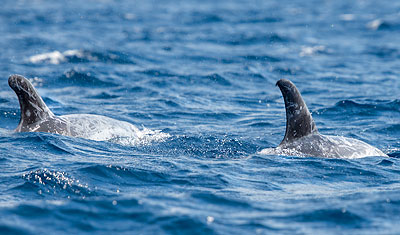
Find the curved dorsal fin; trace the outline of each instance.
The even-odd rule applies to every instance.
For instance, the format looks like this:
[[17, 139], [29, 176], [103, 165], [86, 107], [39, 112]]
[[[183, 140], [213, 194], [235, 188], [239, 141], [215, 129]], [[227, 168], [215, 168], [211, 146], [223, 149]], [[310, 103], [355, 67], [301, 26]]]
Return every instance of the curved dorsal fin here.
[[24, 77], [20, 75], [11, 75], [8, 80], [9, 85], [15, 92], [18, 97], [21, 111], [21, 115], [19, 124], [16, 131], [26, 131], [27, 126], [49, 118], [54, 117], [54, 115], [47, 106], [44, 102], [31, 83]]
[[297, 139], [314, 133], [318, 133], [318, 131], [314, 121], [300, 93], [294, 84], [290, 81], [286, 79], [280, 79], [276, 84], [280, 89], [282, 93], [284, 99], [286, 112], [286, 132], [283, 140], [280, 145], [290, 142]]

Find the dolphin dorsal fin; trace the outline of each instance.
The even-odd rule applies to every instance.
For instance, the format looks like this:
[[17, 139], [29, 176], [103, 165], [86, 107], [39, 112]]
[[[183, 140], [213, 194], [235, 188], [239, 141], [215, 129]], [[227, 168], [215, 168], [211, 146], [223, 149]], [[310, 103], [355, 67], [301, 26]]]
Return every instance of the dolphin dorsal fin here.
[[300, 138], [311, 134], [318, 133], [318, 131], [314, 121], [300, 93], [294, 84], [290, 81], [286, 79], [280, 79], [276, 84], [280, 89], [282, 93], [284, 99], [286, 112], [286, 130], [284, 138], [280, 145], [290, 142]]
[[19, 124], [16, 131], [23, 131], [27, 126], [49, 118], [54, 117], [54, 115], [47, 106], [29, 80], [24, 77], [20, 75], [11, 75], [8, 80], [9, 85], [15, 92], [18, 97], [19, 102], [21, 111], [21, 115]]

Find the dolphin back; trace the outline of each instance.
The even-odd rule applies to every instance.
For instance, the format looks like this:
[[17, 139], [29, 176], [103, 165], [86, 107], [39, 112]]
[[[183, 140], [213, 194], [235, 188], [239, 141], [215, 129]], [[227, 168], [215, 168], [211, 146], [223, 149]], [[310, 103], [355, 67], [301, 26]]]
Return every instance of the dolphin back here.
[[283, 145], [294, 141], [305, 136], [318, 133], [318, 131], [314, 121], [300, 93], [294, 84], [290, 81], [286, 79], [280, 79], [276, 84], [280, 89], [282, 93], [284, 99], [286, 112], [286, 130], [284, 138], [280, 145]]

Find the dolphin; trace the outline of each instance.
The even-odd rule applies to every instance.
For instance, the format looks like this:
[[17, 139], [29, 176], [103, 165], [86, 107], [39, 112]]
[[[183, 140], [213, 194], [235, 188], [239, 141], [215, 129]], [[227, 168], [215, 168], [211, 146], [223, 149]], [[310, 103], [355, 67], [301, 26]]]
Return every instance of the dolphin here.
[[34, 87], [28, 79], [20, 75], [11, 75], [8, 80], [9, 85], [15, 92], [19, 101], [21, 113], [20, 120], [15, 132], [45, 132], [100, 141], [111, 140], [122, 137], [133, 138], [140, 138], [157, 133], [147, 129], [141, 131], [135, 126], [127, 122], [114, 119], [100, 115], [86, 114], [73, 114], [57, 116], [49, 109]]
[[329, 136], [320, 134], [313, 119], [309, 110], [296, 86], [290, 81], [286, 79], [280, 79], [276, 84], [280, 89], [284, 99], [286, 112], [286, 130], [284, 138], [277, 148], [269, 148], [261, 150], [260, 154], [268, 154], [300, 156], [307, 156], [333, 158], [360, 158], [370, 156], [380, 156], [389, 157], [378, 149], [362, 141], [356, 139], [339, 136]]

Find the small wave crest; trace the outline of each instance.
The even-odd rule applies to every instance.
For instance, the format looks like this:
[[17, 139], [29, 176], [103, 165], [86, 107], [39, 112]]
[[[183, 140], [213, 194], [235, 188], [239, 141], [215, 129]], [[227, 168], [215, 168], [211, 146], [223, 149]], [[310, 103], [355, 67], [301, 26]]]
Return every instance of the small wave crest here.
[[113, 138], [109, 140], [110, 142], [126, 146], [138, 146], [149, 145], [155, 142], [163, 142], [172, 136], [170, 134], [162, 132], [161, 130], [153, 130], [143, 127], [143, 129], [138, 131], [136, 131], [135, 136], [120, 136]]
[[392, 30], [399, 29], [400, 25], [396, 23], [395, 24], [395, 19], [394, 21], [385, 19], [374, 19], [366, 24], [366, 26], [368, 29], [376, 31], [377, 30]]
[[291, 39], [277, 33], [261, 34], [255, 34], [247, 32], [242, 32], [244, 33], [233, 35], [232, 35], [223, 43], [234, 46], [244, 45], [248, 45], [260, 43], [267, 43], [265, 42], [272, 43], [286, 43], [290, 41]]
[[[225, 136], [222, 138], [218, 138], [211, 136], [190, 136], [183, 135], [179, 136], [173, 136], [169, 138], [167, 142], [161, 142], [156, 145], [150, 146], [145, 150], [159, 154], [172, 155], [189, 155], [194, 157], [207, 158], [219, 158], [223, 159], [232, 158], [239, 158], [247, 154], [256, 150], [257, 146], [246, 141], [246, 142], [239, 138]], [[173, 148], [169, 146], [177, 146]]]
[[316, 210], [299, 214], [291, 218], [299, 221], [306, 222], [324, 221], [328, 223], [347, 225], [355, 226], [353, 225], [365, 222], [365, 219], [361, 216], [355, 213], [353, 213], [349, 211], [344, 208], [340, 209], [324, 209]]
[[370, 116], [379, 112], [388, 112], [392, 111], [396, 112], [400, 111], [400, 100], [396, 100], [390, 101], [378, 101], [374, 102], [362, 103], [350, 100], [343, 100], [336, 103], [333, 107], [319, 109], [314, 112], [318, 115], [323, 114], [341, 114], [342, 117], [344, 113], [347, 115], [356, 114], [361, 115]]
[[79, 50], [73, 49], [75, 50], [68, 50], [63, 52], [57, 51], [50, 52], [34, 55], [28, 58], [29, 62], [34, 64], [45, 63], [50, 64], [73, 63], [98, 62], [106, 63], [127, 64], [134, 64], [134, 62], [128, 58], [128, 56], [122, 53], [109, 51], [103, 53], [101, 52], [97, 52], [86, 50]]
[[311, 56], [313, 55], [327, 53], [328, 51], [326, 47], [322, 45], [319, 45], [315, 46], [302, 46], [301, 48], [301, 52], [299, 53], [300, 57]]
[[364, 52], [367, 54], [375, 56], [379, 58], [386, 59], [395, 59], [400, 57], [400, 51], [397, 49], [392, 47], [384, 46], [371, 46]]
[[59, 86], [61, 84], [71, 86], [78, 86], [103, 87], [112, 87], [117, 85], [115, 83], [103, 81], [96, 77], [96, 76], [89, 72], [80, 71], [73, 69], [67, 71], [61, 76], [57, 79], [52, 82], [52, 84]]
[[[51, 170], [45, 168], [31, 171], [22, 175], [22, 178], [26, 180], [29, 185], [24, 184], [13, 189], [36, 190], [38, 195], [47, 194], [51, 194], [66, 193], [69, 197], [70, 195], [81, 196], [88, 196], [92, 194], [92, 192], [87, 184], [81, 182], [77, 179], [75, 179], [67, 174], [66, 172]], [[37, 187], [31, 187], [35, 185]]]

